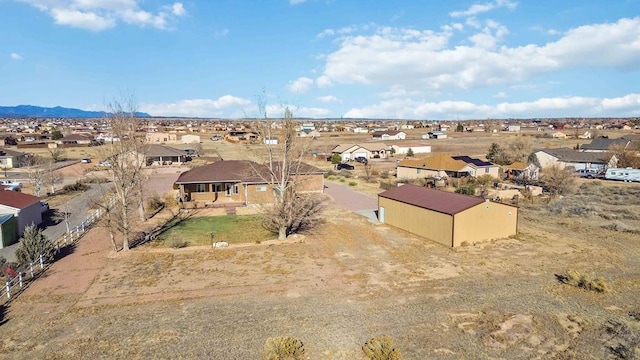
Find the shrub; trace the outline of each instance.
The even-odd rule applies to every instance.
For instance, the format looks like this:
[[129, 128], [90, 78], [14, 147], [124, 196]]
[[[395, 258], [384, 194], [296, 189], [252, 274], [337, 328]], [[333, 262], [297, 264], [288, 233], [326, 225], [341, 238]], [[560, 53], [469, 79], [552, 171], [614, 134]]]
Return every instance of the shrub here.
[[146, 208], [148, 212], [153, 213], [157, 211], [165, 206], [165, 202], [156, 194], [154, 194], [146, 199]]
[[305, 352], [303, 344], [300, 340], [290, 337], [274, 337], [266, 339], [264, 346], [262, 358], [264, 360], [300, 360], [304, 359]]
[[601, 226], [603, 227], [602, 228], [609, 230], [620, 232], [633, 232], [633, 229], [632, 229], [623, 223], [619, 222], [612, 222]]
[[331, 157], [331, 163], [334, 164], [338, 164], [342, 162], [342, 156], [339, 154], [333, 154]]
[[455, 192], [460, 194], [471, 195], [471, 196], [475, 195], [475, 193], [476, 189], [474, 184], [467, 184], [462, 186], [461, 186], [455, 190]]
[[23, 265], [38, 261], [40, 255], [43, 255], [43, 262], [49, 262], [53, 261], [56, 248], [51, 241], [50, 241], [43, 235], [42, 230], [34, 225], [31, 225], [26, 227], [23, 235], [15, 252], [15, 255], [19, 263]]
[[403, 359], [400, 351], [394, 348], [393, 339], [387, 336], [381, 336], [379, 337], [375, 337], [366, 342], [363, 346], [362, 349], [368, 359], [373, 360], [399, 360]]
[[346, 180], [344, 178], [340, 178], [339, 182], [340, 181], [341, 182], [345, 182]]
[[188, 246], [188, 241], [178, 237], [173, 237], [167, 241], [167, 245], [171, 247], [176, 249], [183, 248]]
[[62, 190], [63, 193], [75, 192], [80, 191], [86, 191], [89, 187], [86, 183], [78, 181], [76, 183], [72, 184], [65, 185]]
[[353, 181], [351, 181], [347, 184], [352, 187], [353, 187], [357, 185], [357, 182]]
[[602, 277], [594, 278], [578, 271], [572, 270], [568, 270], [566, 275], [556, 275], [556, 277], [560, 282], [580, 288], [591, 291], [599, 292], [601, 293], [611, 291], [608, 285]]
[[383, 179], [385, 179], [389, 178], [389, 171], [387, 170], [385, 170], [380, 173], [380, 177]]

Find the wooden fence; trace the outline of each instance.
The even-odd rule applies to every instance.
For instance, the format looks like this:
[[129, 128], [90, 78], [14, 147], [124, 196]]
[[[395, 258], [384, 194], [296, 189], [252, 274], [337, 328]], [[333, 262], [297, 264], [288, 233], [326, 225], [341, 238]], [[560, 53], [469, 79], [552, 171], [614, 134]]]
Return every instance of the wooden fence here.
[[[27, 284], [35, 279], [39, 274], [45, 270], [47, 264], [44, 260], [44, 256], [41, 254], [35, 263], [30, 263], [26, 272], [18, 272], [17, 276], [11, 277], [6, 281], [5, 286], [0, 289], [0, 299], [5, 299], [0, 301], [6, 302], [19, 293]], [[102, 216], [106, 210], [102, 208], [99, 208], [80, 224], [70, 229], [57, 239], [53, 241], [56, 248], [56, 255], [66, 247], [75, 244], [98, 220]], [[108, 209], [113, 206], [115, 200], [113, 197], [109, 202]]]

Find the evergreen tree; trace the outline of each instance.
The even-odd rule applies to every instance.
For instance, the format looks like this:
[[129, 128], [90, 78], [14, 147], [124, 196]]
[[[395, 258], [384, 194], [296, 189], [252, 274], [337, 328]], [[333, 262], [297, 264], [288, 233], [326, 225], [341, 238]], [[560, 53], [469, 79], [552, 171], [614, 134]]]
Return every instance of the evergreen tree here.
[[406, 157], [413, 157], [414, 155], [414, 150], [413, 152], [412, 148], [409, 148], [406, 155], [408, 156]]
[[55, 247], [53, 243], [46, 238], [42, 232], [42, 230], [34, 225], [31, 225], [26, 227], [23, 235], [16, 250], [15, 255], [19, 263], [25, 265], [33, 262], [37, 262], [41, 254], [44, 262], [53, 262], [55, 251]]

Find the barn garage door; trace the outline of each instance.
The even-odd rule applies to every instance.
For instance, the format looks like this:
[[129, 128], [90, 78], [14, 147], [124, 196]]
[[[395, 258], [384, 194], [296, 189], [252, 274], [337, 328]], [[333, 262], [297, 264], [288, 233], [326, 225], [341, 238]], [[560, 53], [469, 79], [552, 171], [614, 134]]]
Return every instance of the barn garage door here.
[[362, 157], [367, 158], [367, 153], [365, 152], [359, 152], [355, 153], [355, 155], [356, 159], [358, 157]]

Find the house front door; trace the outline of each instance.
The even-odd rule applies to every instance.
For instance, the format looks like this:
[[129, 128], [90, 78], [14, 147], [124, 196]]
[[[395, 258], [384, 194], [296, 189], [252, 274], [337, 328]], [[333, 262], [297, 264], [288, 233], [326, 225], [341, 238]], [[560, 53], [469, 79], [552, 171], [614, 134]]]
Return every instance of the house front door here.
[[225, 184], [225, 195], [227, 196], [231, 196], [232, 186], [232, 184], [227, 184], [229, 183]]

